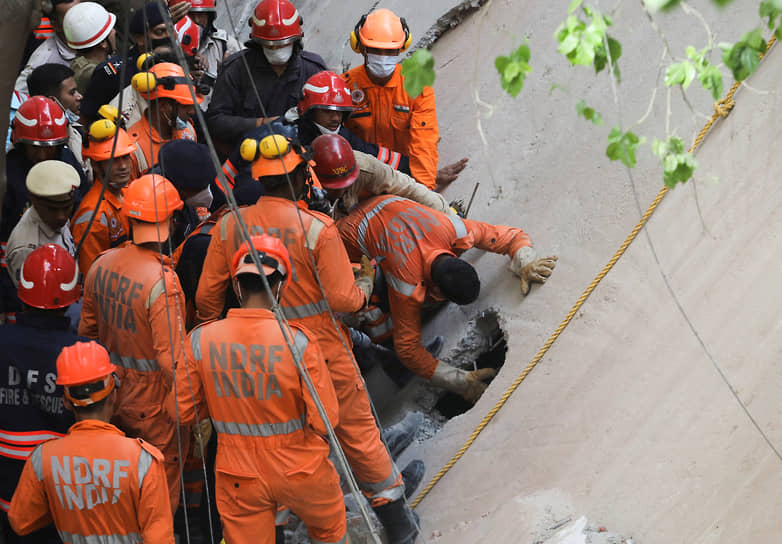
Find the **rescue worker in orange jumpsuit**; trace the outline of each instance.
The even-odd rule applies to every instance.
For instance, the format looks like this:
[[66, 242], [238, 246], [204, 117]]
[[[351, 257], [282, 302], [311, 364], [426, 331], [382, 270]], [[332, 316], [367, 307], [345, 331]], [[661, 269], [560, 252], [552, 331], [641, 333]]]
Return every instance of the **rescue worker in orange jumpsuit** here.
[[[240, 211], [251, 235], [266, 233], [281, 238], [289, 251], [292, 267], [291, 282], [282, 299], [283, 312], [291, 322], [313, 331], [326, 359], [339, 402], [339, 422], [336, 433], [359, 483], [386, 529], [393, 544], [411, 542], [417, 533], [412, 513], [404, 503], [404, 484], [381, 439], [362, 379], [351, 356], [349, 336], [344, 327], [336, 328], [328, 310], [349, 313], [363, 308], [371, 294], [371, 267], [354, 281], [353, 271], [333, 221], [326, 215], [299, 207], [296, 202], [306, 191], [307, 162], [282, 135], [272, 134], [259, 141], [246, 139], [241, 145], [257, 156], [252, 165], [252, 176], [263, 184], [266, 192], [255, 204]], [[232, 213], [223, 217], [215, 227], [196, 294], [197, 315], [201, 320], [214, 319], [223, 311], [226, 290], [230, 282], [231, 260], [243, 241]]]
[[381, 8], [361, 17], [350, 36], [350, 44], [354, 51], [363, 55], [365, 63], [342, 74], [351, 92], [355, 112], [345, 121], [345, 126], [361, 139], [385, 147], [409, 157], [409, 167], [411, 176], [431, 190], [454, 180], [467, 163], [466, 158], [444, 168], [438, 173], [438, 151], [439, 129], [437, 120], [434, 90], [426, 85], [421, 94], [413, 99], [404, 89], [404, 78], [401, 73], [400, 54], [408, 49], [412, 40], [406, 21], [387, 9]]
[[474, 267], [456, 256], [473, 247], [511, 257], [511, 270], [521, 278], [522, 294], [526, 295], [531, 282], [544, 283], [555, 267], [556, 257], [537, 258], [528, 235], [521, 229], [490, 224], [443, 214], [398, 196], [377, 196], [361, 203], [339, 222], [338, 226], [350, 257], [355, 261], [364, 256], [377, 261], [388, 285], [388, 298], [393, 321], [394, 348], [402, 362], [413, 372], [438, 386], [461, 395], [467, 400], [475, 403], [487, 386], [482, 382], [494, 376], [494, 369], [481, 369], [469, 372], [453, 367], [431, 355], [421, 343], [421, 308], [427, 300], [443, 301], [447, 299], [458, 304], [468, 304], [478, 299], [480, 282]]
[[137, 171], [143, 173], [157, 163], [159, 149], [165, 142], [175, 139], [183, 139], [196, 140], [195, 130], [190, 121], [195, 112], [195, 104], [203, 102], [203, 97], [196, 94], [194, 100], [190, 90], [192, 83], [186, 76], [182, 68], [175, 64], [166, 62], [153, 65], [148, 72], [140, 72], [133, 76], [132, 83], [133, 88], [149, 101], [149, 105], [138, 122], [129, 127], [128, 132], [138, 145], [138, 150], [134, 155], [134, 163]]
[[128, 238], [129, 227], [127, 218], [122, 212], [122, 190], [138, 172], [133, 172], [132, 154], [137, 150], [136, 144], [122, 128], [117, 128], [113, 122], [107, 119], [101, 119], [92, 124], [83, 149], [83, 156], [91, 160], [96, 181], [85, 196], [71, 221], [71, 230], [76, 244], [83, 240], [78, 256], [79, 267], [82, 274], [86, 276], [92, 264], [101, 252], [124, 243]]
[[[165, 457], [172, 513], [178, 505], [180, 490], [180, 472], [176, 425], [164, 409], [164, 401], [172, 388], [174, 363], [184, 361], [184, 296], [169, 258], [160, 253], [169, 236], [171, 214], [183, 206], [176, 190], [168, 180], [158, 175], [146, 175], [131, 182], [125, 190], [122, 210], [129, 220], [132, 240], [105, 252], [94, 262], [85, 280], [83, 301], [79, 334], [99, 340], [107, 348], [124, 384], [118, 398], [115, 423], [129, 435], [143, 438], [160, 449]], [[183, 439], [183, 450], [188, 446], [189, 433]]]
[[287, 251], [281, 240], [266, 234], [250, 238], [271, 290], [268, 294], [246, 242], [232, 256], [231, 277], [241, 307], [229, 310], [225, 319], [204, 324], [191, 331], [187, 345], [188, 372], [177, 372], [177, 394], [179, 410], [183, 423], [196, 422], [196, 408], [204, 399], [218, 436], [216, 468], [216, 496], [226, 542], [234, 544], [275, 543], [275, 518], [279, 504], [287, 505], [306, 524], [312, 541], [326, 543], [345, 542], [346, 527], [344, 501], [337, 472], [328, 458], [327, 428], [312, 396], [299, 373], [294, 357], [298, 357], [308, 373], [332, 426], [337, 424], [339, 407], [326, 363], [313, 333], [299, 325], [291, 324], [288, 338], [297, 354], [293, 355], [271, 310], [274, 298], [277, 302], [291, 286], [289, 280], [293, 272]]
[[166, 507], [168, 496], [161, 452], [143, 440], [128, 438], [116, 427], [109, 423], [117, 402], [119, 382], [106, 349], [95, 342], [79, 342], [63, 349], [57, 360], [57, 384], [65, 387], [65, 405], [74, 412], [76, 422], [65, 437], [43, 443], [32, 452], [26, 463], [10, 507], [9, 522], [18, 534], [26, 534], [53, 521], [62, 540], [66, 544], [93, 542], [148, 542], [174, 544], [171, 513]]

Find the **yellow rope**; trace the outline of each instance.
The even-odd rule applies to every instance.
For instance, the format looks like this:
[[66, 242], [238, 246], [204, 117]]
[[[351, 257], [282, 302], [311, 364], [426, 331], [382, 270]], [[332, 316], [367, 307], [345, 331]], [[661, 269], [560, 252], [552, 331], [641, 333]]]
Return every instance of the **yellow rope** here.
[[[521, 373], [507, 389], [495, 405], [481, 421], [464, 444], [432, 479], [411, 503], [411, 508], [416, 508], [424, 498], [447, 472], [453, 467], [475, 441], [479, 435], [504, 405], [510, 397], [543, 357], [553, 344], [600, 282], [604, 278], [635, 239], [667, 192], [669, 188], [664, 185], [632, 231], [609, 261], [592, 281], [575, 303], [567, 315], [529, 363]], [[732, 97], [740, 86], [740, 82], [735, 82], [725, 97], [714, 104], [715, 112], [702, 128], [688, 152], [693, 152], [698, 149], [709, 130], [717, 119], [726, 117], [736, 104]], [[776, 40], [773, 36], [768, 42], [766, 52], [770, 49]]]

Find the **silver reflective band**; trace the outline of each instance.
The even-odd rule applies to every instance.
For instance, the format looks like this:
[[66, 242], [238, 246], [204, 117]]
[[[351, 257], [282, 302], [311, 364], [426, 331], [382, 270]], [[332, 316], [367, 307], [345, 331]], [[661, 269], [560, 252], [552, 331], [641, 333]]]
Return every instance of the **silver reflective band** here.
[[448, 218], [451, 222], [455, 230], [457, 238], [462, 238], [467, 236], [468, 232], [466, 226], [460, 217], [457, 216], [447, 215]]
[[297, 330], [294, 339], [293, 346], [297, 352], [298, 357], [303, 357], [304, 352], [309, 344], [309, 340], [305, 334], [305, 333]]
[[138, 464], [138, 471], [139, 489], [141, 489], [144, 479], [148, 471], [152, 464], [153, 460], [153, 456], [142, 447], [139, 457]]
[[39, 481], [43, 481], [43, 472], [42, 449], [42, 445], [35, 448], [30, 456], [30, 461], [32, 465], [35, 474]]
[[66, 531], [57, 531], [63, 541], [72, 544], [138, 544], [142, 543], [142, 538], [140, 534], [136, 533], [130, 533], [122, 535], [117, 534], [113, 535], [87, 535], [87, 536], [65, 532]]
[[307, 231], [305, 239], [308, 248], [314, 250], [317, 244], [318, 239], [322, 230], [326, 226], [323, 222], [316, 218], [313, 218], [311, 223]]
[[371, 257], [365, 242], [369, 220], [382, 210], [387, 205], [398, 201], [405, 200], [401, 197], [396, 196], [385, 199], [365, 214], [360, 223], [357, 230], [357, 235], [358, 243], [364, 255]]
[[190, 338], [191, 346], [194, 358], [199, 361], [202, 360], [202, 355], [200, 338], [201, 334], [201, 327], [198, 327], [191, 333]]
[[379, 337], [392, 331], [393, 327], [392, 319], [390, 316], [387, 320], [379, 325], [372, 327], [368, 327], [367, 331], [370, 337], [375, 338]]
[[159, 296], [165, 292], [165, 278], [160, 278], [153, 286], [150, 291], [146, 301], [146, 309], [150, 309]]
[[402, 280], [391, 274], [386, 272], [384, 273], [386, 280], [391, 287], [396, 291], [406, 296], [411, 296], [417, 287]]
[[137, 359], [127, 356], [122, 356], [115, 353], [110, 353], [110, 359], [112, 363], [127, 369], [142, 371], [158, 371], [160, 368], [156, 360], [141, 359]]
[[316, 302], [297, 306], [285, 307], [281, 308], [286, 319], [300, 319], [315, 316], [328, 311], [329, 307], [327, 302], [324, 298]]
[[289, 434], [304, 428], [305, 416], [301, 416], [301, 418], [291, 420], [286, 422], [254, 424], [243, 423], [225, 422], [213, 420], [213, 424], [218, 433], [233, 435], [260, 437], [268, 437]]
[[[79, 216], [73, 224], [73, 226], [85, 223], [90, 221], [94, 214], [92, 210], [91, 210]], [[103, 226], [108, 226], [108, 220], [105, 213], [101, 213], [99, 221]]]
[[387, 478], [380, 482], [375, 483], [371, 483], [360, 481], [357, 482], [362, 490], [373, 495], [370, 498], [377, 496], [387, 490], [399, 488], [404, 491], [403, 485], [399, 477], [399, 473], [395, 465], [392, 465], [392, 472]]

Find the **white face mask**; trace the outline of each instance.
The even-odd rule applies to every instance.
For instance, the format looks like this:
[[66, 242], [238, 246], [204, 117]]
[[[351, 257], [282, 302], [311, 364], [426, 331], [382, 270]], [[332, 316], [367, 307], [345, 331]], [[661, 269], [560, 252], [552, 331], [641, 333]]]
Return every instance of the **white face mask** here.
[[368, 53], [367, 56], [365, 65], [370, 74], [375, 77], [380, 79], [388, 77], [393, 73], [396, 67], [398, 59], [398, 55], [391, 56], [379, 55]]
[[64, 112], [67, 119], [71, 125], [75, 124], [79, 121], [80, 117], [80, 116], [69, 109], [64, 109]]
[[270, 49], [266, 47], [263, 47], [263, 51], [266, 58], [269, 63], [277, 66], [286, 64], [292, 55], [293, 49], [293, 43], [278, 49]]
[[206, 188], [185, 200], [185, 204], [193, 208], [203, 207], [208, 209], [211, 205], [213, 200], [213, 197], [210, 186], [207, 186]]
[[321, 133], [322, 134], [339, 134], [339, 130], [341, 127], [341, 123], [340, 126], [335, 130], [330, 130], [327, 128], [313, 121], [313, 123], [318, 129]]

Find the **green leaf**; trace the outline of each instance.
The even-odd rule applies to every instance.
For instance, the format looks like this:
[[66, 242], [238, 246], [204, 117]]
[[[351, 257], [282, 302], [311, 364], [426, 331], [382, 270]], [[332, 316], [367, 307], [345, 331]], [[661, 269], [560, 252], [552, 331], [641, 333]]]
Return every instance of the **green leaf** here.
[[602, 125], [602, 117], [600, 113], [595, 111], [593, 108], [587, 106], [583, 99], [576, 104], [577, 113], [581, 116], [588, 121], [590, 121], [595, 125]]
[[522, 89], [526, 75], [532, 71], [532, 69], [528, 62], [530, 58], [530, 50], [528, 45], [524, 44], [511, 53], [510, 57], [502, 56], [498, 56], [495, 60], [495, 66], [501, 77], [501, 86], [507, 93], [514, 97], [518, 95]]
[[570, 5], [568, 9], [568, 13], [571, 14], [578, 9], [581, 5], [582, 4], [582, 0], [573, 0]]
[[666, 71], [665, 84], [668, 86], [675, 86], [680, 85], [685, 89], [687, 89], [694, 79], [696, 75], [696, 68], [691, 62], [687, 61], [681, 61], [683, 62], [671, 64]]
[[723, 61], [731, 70], [736, 81], [742, 81], [751, 75], [758, 67], [760, 60], [760, 55], [765, 53], [766, 45], [762, 35], [762, 29], [758, 28], [746, 33], [740, 40], [734, 44], [719, 44], [723, 51], [722, 56]]
[[652, 143], [652, 151], [655, 156], [662, 160], [667, 150], [667, 145], [665, 141], [655, 138]]
[[765, 0], [761, 2], [759, 9], [759, 14], [761, 18], [768, 18], [768, 26], [769, 30], [773, 30], [777, 25], [777, 20], [782, 13], [782, 1], [778, 0]]
[[673, 136], [668, 139], [667, 147], [670, 153], [676, 154], [680, 154], [684, 152], [684, 143], [682, 139], [678, 137]]
[[636, 150], [642, 142], [635, 133], [628, 131], [623, 133], [620, 127], [616, 126], [612, 130], [608, 138], [609, 144], [606, 150], [607, 157], [611, 160], [619, 160], [629, 168], [633, 168], [636, 164]]
[[[605, 50], [605, 41], [608, 41], [608, 48], [615, 66], [615, 75], [619, 78], [619, 71], [616, 62], [621, 55], [621, 44], [606, 34], [607, 27], [612, 25], [612, 19], [604, 15], [591, 6], [583, 5], [579, 2], [573, 2], [570, 7], [569, 14], [564, 23], [560, 25], [555, 34], [558, 44], [558, 52], [565, 56], [572, 65], [590, 65], [594, 63], [596, 71], [600, 72], [608, 63], [608, 54]], [[587, 20], [582, 20], [576, 14], [580, 5]]]
[[685, 183], [692, 177], [697, 167], [697, 161], [691, 154], [687, 153], [681, 154], [670, 154], [665, 157], [663, 161], [664, 170], [663, 175], [665, 185], [672, 188], [678, 183]]
[[434, 59], [431, 53], [425, 49], [418, 49], [413, 55], [402, 62], [402, 74], [404, 78], [404, 86], [405, 90], [411, 98], [415, 98], [422, 93], [424, 87], [433, 85], [435, 80], [434, 63]]
[[[607, 40], [611, 57], [614, 68], [614, 74], [619, 81], [621, 79], [617, 61], [621, 57], [622, 51], [621, 43], [608, 35]], [[605, 48], [603, 43], [597, 50], [594, 64], [596, 73], [598, 73], [604, 69], [608, 64], [608, 57], [605, 53]]]
[[717, 100], [722, 96], [723, 90], [723, 75], [721, 71], [717, 66], [710, 65], [701, 70], [699, 76], [699, 80], [704, 88], [710, 91], [713, 98]]
[[669, 10], [679, 4], [679, 0], [644, 0], [644, 3], [651, 13], [652, 12]]

